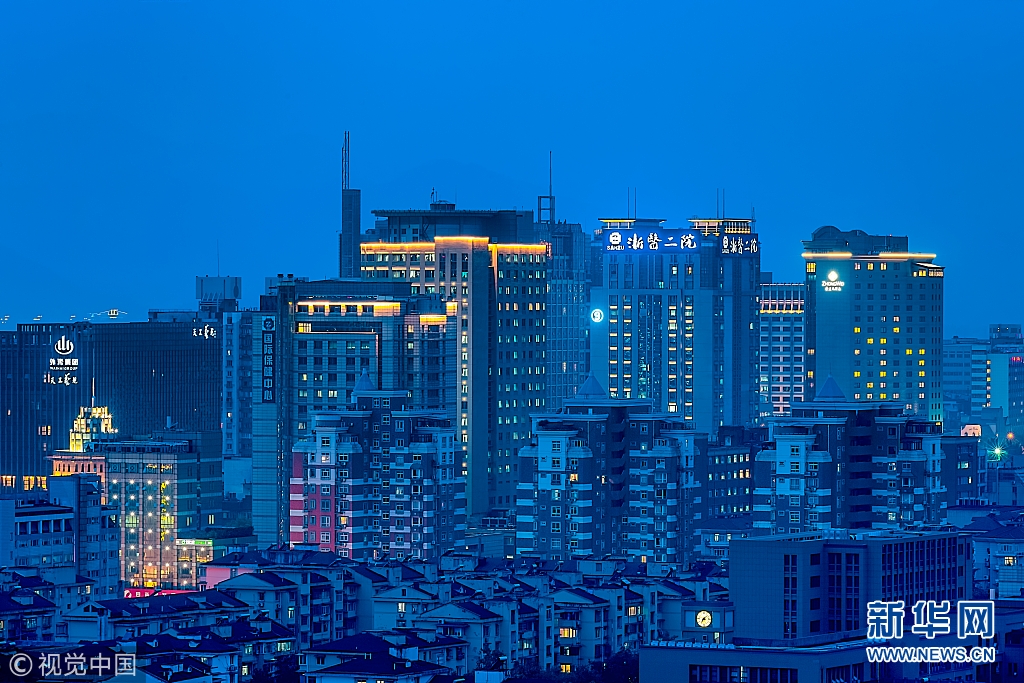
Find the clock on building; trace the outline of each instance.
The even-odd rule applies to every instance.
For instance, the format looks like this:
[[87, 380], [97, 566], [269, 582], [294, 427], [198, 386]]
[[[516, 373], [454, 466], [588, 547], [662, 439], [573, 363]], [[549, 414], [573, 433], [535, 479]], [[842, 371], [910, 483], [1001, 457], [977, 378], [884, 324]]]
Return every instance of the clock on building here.
[[706, 610], [702, 610], [697, 613], [696, 618], [696, 623], [698, 627], [705, 628], [709, 627], [712, 623], [712, 614]]

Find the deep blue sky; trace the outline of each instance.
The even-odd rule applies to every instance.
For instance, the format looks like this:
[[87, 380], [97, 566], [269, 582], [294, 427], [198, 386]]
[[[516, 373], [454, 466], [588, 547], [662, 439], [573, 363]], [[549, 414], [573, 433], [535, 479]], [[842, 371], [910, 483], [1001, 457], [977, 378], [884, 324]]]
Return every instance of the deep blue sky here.
[[1024, 245], [1018, 213], [1024, 179], [1024, 52], [1019, 48], [1024, 4], [1016, 0], [969, 3], [628, 3], [475, 2], [463, 4], [367, 2], [9, 2], [0, 3], [0, 212], [4, 281], [0, 296], [0, 318], [64, 320], [115, 306], [143, 319], [148, 308], [192, 307], [195, 274], [215, 274], [218, 240], [223, 274], [242, 275], [249, 306], [271, 274], [335, 275], [339, 202], [339, 149], [344, 129], [353, 131], [352, 186], [363, 189], [364, 227], [373, 208], [424, 207], [433, 187], [463, 208], [532, 207], [547, 187], [547, 151], [554, 150], [558, 216], [593, 228], [598, 217], [626, 212], [626, 187], [638, 187], [638, 213], [678, 224], [694, 214], [714, 215], [716, 188], [726, 187], [729, 213], [748, 216], [754, 204], [764, 244], [763, 267], [782, 279], [802, 278], [799, 241], [820, 225], [910, 236], [913, 249], [936, 252], [947, 269], [946, 334], [985, 334], [990, 321], [1024, 321], [1017, 268]]

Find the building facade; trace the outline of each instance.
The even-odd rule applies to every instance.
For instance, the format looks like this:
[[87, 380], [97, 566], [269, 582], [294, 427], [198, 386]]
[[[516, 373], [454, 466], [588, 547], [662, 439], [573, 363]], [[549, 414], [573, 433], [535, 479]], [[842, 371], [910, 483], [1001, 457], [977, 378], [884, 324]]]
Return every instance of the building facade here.
[[409, 410], [406, 391], [376, 391], [365, 374], [353, 393], [352, 405], [344, 411], [314, 413], [311, 436], [295, 445], [293, 452], [293, 476], [290, 487], [290, 543], [316, 545], [322, 550], [334, 551], [342, 557], [367, 560], [406, 559], [436, 560], [446, 550], [464, 543], [466, 524], [465, 478], [455, 455], [459, 452], [455, 429], [446, 412]]
[[815, 230], [810, 240], [803, 241], [806, 276], [806, 394], [815, 396], [827, 376], [831, 374], [844, 394], [856, 401], [897, 400], [916, 414], [936, 423], [942, 421], [943, 303], [943, 267], [934, 263], [935, 254], [911, 253], [907, 237], [870, 235], [859, 230], [844, 232], [830, 225]]
[[[955, 443], [976, 449], [976, 438], [942, 434], [940, 425], [904, 414], [904, 404], [896, 401], [848, 401], [830, 377], [815, 400], [794, 406], [792, 417], [772, 419], [770, 439], [754, 460], [754, 527], [758, 534], [788, 534], [831, 528], [868, 529], [907, 529], [946, 523], [946, 508], [957, 501], [958, 479], [971, 465], [970, 453], [963, 453], [962, 462]], [[949, 448], [958, 453], [952, 460], [946, 456]]]
[[530, 412], [547, 406], [548, 388], [547, 326], [551, 246], [535, 242], [532, 211], [464, 211], [447, 202], [434, 202], [429, 210], [373, 211], [380, 218], [373, 242], [363, 241], [361, 275], [367, 283], [402, 282], [414, 294], [435, 294], [452, 305], [459, 324], [456, 356], [458, 379], [457, 425], [463, 446], [469, 513], [480, 516], [494, 509], [507, 513], [514, 507], [518, 450], [530, 441]]
[[903, 600], [910, 606], [919, 600], [952, 601], [970, 597], [970, 551], [967, 536], [954, 531], [903, 532], [895, 531], [838, 532], [830, 533], [789, 534], [770, 538], [734, 539], [730, 546], [730, 596], [736, 606], [736, 636], [754, 640], [784, 641], [829, 634], [848, 637], [864, 633], [867, 602], [876, 600], [891, 601]]
[[81, 472], [93, 473], [105, 487], [103, 500], [119, 521], [120, 540], [121, 578], [124, 587], [163, 588], [194, 588], [198, 583], [188, 563], [179, 563], [176, 541], [180, 533], [215, 526], [220, 523], [223, 503], [222, 436], [219, 431], [197, 433], [173, 430], [153, 433], [148, 440], [105, 440], [92, 442], [86, 452], [58, 451], [52, 455], [53, 477], [58, 478]]
[[760, 306], [760, 339], [759, 352], [760, 374], [760, 409], [759, 422], [763, 424], [768, 418], [789, 415], [792, 404], [804, 401], [806, 340], [804, 308], [806, 285], [802, 283], [763, 283], [761, 287]]
[[406, 283], [375, 283], [350, 280], [309, 281], [281, 276], [273, 281], [261, 303], [261, 311], [253, 314], [252, 363], [260, 368], [260, 382], [254, 381], [252, 468], [253, 523], [261, 544], [284, 543], [289, 539], [288, 483], [292, 476], [290, 458], [280, 458], [279, 453], [291, 453], [294, 444], [311, 433], [313, 413], [344, 408], [364, 369], [371, 383], [380, 390], [406, 390], [415, 409], [440, 410], [454, 418], [458, 403], [454, 349], [458, 329], [448, 304], [435, 295], [410, 295]]
[[582, 385], [589, 373], [590, 271], [590, 244], [579, 223], [537, 222], [535, 241], [551, 245], [546, 308], [547, 362], [547, 396], [546, 409], [559, 410], [566, 400], [573, 398], [576, 389]]
[[748, 425], [759, 418], [759, 346], [760, 246], [753, 219], [694, 219], [685, 230], [663, 229], [661, 219], [605, 219], [597, 237], [602, 246], [602, 282], [592, 290], [591, 341], [591, 364], [613, 397], [653, 399], [656, 409], [681, 414], [693, 430], [715, 433], [721, 425]]
[[592, 555], [626, 555], [642, 561], [683, 562], [688, 559], [696, 540], [694, 530], [704, 516], [699, 487], [706, 476], [707, 436], [685, 430], [685, 421], [680, 414], [654, 413], [649, 399], [610, 399], [592, 375], [559, 412], [533, 415], [535, 444], [521, 450], [516, 522], [516, 552], [556, 560]]

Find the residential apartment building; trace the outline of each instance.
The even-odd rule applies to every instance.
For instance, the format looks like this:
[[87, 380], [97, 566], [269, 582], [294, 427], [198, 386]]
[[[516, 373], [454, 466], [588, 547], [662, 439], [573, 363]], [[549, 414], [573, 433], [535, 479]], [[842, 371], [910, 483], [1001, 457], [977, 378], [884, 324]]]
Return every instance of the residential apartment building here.
[[535, 443], [520, 452], [520, 481], [517, 499], [516, 547], [519, 554], [539, 555], [552, 560], [611, 553], [648, 561], [684, 562], [692, 547], [694, 529], [705, 513], [698, 486], [706, 479], [707, 436], [688, 431], [682, 414], [653, 413], [650, 399], [610, 399], [592, 374], [560, 412], [533, 415]]
[[[832, 378], [828, 378], [815, 400], [794, 407], [792, 417], [772, 419], [770, 440], [754, 460], [754, 528], [761, 534], [797, 533], [830, 528], [904, 529], [946, 523], [946, 508], [957, 501], [958, 476], [977, 466], [975, 438], [943, 434], [939, 425], [904, 414], [902, 401], [848, 401]], [[975, 457], [958, 450], [957, 445], [974, 448]], [[950, 447], [956, 454], [948, 458]]]
[[375, 389], [408, 392], [414, 408], [445, 411], [454, 420], [458, 403], [454, 349], [458, 331], [453, 308], [437, 296], [410, 296], [408, 284], [346, 280], [310, 281], [282, 275], [268, 284], [268, 295], [261, 300], [261, 310], [253, 321], [253, 364], [262, 368], [260, 391], [253, 404], [253, 525], [262, 545], [285, 543], [289, 537], [288, 483], [292, 476], [291, 459], [278, 457], [280, 453], [290, 453], [296, 442], [310, 435], [314, 412], [336, 410], [350, 403], [352, 391], [364, 370]]
[[353, 559], [433, 559], [464, 541], [466, 522], [465, 480], [458, 457], [457, 431], [444, 411], [409, 410], [408, 391], [376, 391], [365, 372], [352, 393], [352, 405], [345, 411], [313, 413], [311, 435], [294, 446], [290, 501], [290, 541], [294, 544], [315, 545]]
[[804, 401], [806, 339], [804, 310], [806, 285], [802, 283], [782, 283], [762, 282], [760, 300], [760, 340], [758, 357], [760, 365], [760, 423], [765, 424], [768, 418], [789, 415], [792, 404]]

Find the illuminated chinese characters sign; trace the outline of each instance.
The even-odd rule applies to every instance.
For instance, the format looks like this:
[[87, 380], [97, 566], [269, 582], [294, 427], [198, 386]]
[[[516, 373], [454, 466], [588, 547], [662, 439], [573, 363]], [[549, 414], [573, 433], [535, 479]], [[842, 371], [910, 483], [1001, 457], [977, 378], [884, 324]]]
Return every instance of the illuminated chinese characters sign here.
[[642, 252], [649, 251], [654, 252], [669, 251], [673, 252], [696, 251], [699, 246], [699, 232], [687, 230], [610, 230], [605, 232], [605, 252]]
[[271, 317], [264, 317], [262, 323], [261, 339], [262, 353], [262, 403], [275, 403], [274, 369], [275, 361], [275, 319]]
[[72, 340], [63, 335], [54, 343], [54, 350], [57, 355], [49, 359], [48, 369], [43, 378], [44, 384], [69, 386], [73, 384], [78, 384], [77, 372], [79, 368], [79, 359], [68, 357], [74, 352], [75, 346]]
[[217, 329], [208, 325], [205, 325], [201, 328], [193, 328], [192, 333], [192, 337], [206, 338], [204, 339], [216, 338], [217, 334]]
[[722, 254], [754, 254], [758, 252], [759, 248], [757, 237], [752, 235], [724, 235], [722, 238]]

